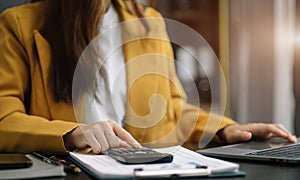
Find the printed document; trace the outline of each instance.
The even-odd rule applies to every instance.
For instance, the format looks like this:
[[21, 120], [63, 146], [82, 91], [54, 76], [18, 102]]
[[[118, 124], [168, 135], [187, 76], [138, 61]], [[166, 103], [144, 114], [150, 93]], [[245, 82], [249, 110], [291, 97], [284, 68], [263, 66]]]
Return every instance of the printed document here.
[[70, 154], [71, 158], [81, 165], [86, 170], [92, 175], [96, 177], [115, 178], [121, 177], [123, 178], [130, 177], [134, 177], [135, 171], [137, 169], [147, 171], [154, 171], [190, 169], [194, 169], [200, 166], [207, 167], [209, 173], [220, 173], [233, 172], [239, 170], [239, 165], [235, 163], [208, 157], [204, 156], [200, 154], [180, 146], [175, 146], [173, 147], [154, 149], [159, 152], [173, 154], [174, 158], [172, 163], [147, 164], [127, 165], [121, 163], [106, 155], [101, 155], [87, 154], [76, 152], [71, 152]]

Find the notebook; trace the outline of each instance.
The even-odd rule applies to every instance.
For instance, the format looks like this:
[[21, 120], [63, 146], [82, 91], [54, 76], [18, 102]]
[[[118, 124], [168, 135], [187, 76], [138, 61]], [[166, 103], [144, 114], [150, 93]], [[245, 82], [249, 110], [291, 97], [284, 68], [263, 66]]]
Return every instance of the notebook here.
[[270, 162], [293, 163], [300, 163], [300, 138], [297, 138], [297, 143], [288, 143], [285, 139], [279, 138], [273, 138], [266, 141], [251, 141], [243, 143], [236, 144], [206, 149], [196, 151], [201, 154], [213, 157], [224, 158], [231, 158], [245, 160], [266, 161]]

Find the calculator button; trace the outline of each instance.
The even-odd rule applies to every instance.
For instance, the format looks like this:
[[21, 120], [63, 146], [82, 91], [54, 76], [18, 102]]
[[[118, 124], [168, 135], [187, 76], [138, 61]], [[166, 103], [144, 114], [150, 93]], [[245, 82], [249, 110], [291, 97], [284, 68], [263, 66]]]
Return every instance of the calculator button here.
[[136, 151], [135, 154], [147, 154], [147, 152], [143, 151]]

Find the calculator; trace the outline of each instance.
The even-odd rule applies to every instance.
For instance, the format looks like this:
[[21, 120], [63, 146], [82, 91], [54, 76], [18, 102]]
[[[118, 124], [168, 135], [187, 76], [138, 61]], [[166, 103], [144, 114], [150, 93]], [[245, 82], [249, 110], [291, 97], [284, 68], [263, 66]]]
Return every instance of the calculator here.
[[144, 148], [111, 148], [106, 151], [103, 152], [103, 154], [107, 155], [124, 164], [141, 164], [160, 163], [167, 163], [172, 162], [173, 158], [172, 154], [165, 153], [161, 153], [156, 151], [155, 150], [143, 147]]

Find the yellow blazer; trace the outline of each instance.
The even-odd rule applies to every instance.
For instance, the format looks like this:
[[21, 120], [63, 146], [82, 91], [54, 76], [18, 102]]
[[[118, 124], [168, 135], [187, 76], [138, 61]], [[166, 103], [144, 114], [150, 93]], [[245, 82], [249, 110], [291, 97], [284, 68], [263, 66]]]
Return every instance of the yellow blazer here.
[[[53, 153], [61, 153], [66, 152], [62, 136], [78, 126], [72, 104], [55, 102], [49, 85], [48, 78], [50, 72], [51, 48], [46, 39], [39, 33], [39, 29], [36, 25], [38, 18], [41, 18], [42, 2], [37, 2], [24, 5], [7, 10], [0, 15], [0, 147], [0, 152], [24, 152], [39, 151]], [[125, 128], [140, 142], [150, 146], [164, 146], [187, 143], [198, 143], [201, 137], [205, 141], [211, 140], [210, 135], [215, 142], [219, 139], [215, 135], [216, 131], [236, 122], [224, 117], [213, 115], [209, 121], [209, 114], [196, 107], [187, 104], [185, 95], [176, 75], [173, 59], [173, 52], [165, 31], [165, 26], [161, 18], [154, 21], [149, 21], [150, 31], [146, 36], [161, 37], [161, 40], [155, 38], [139, 39], [139, 34], [145, 34], [145, 30], [138, 21], [131, 21], [134, 23], [123, 25], [123, 37], [124, 43], [123, 48], [125, 56], [128, 86], [128, 98]], [[137, 19], [128, 12], [128, 7], [120, 0], [118, 11], [122, 21], [127, 21]], [[146, 16], [160, 18], [160, 14], [151, 8], [147, 8], [145, 12]]]

